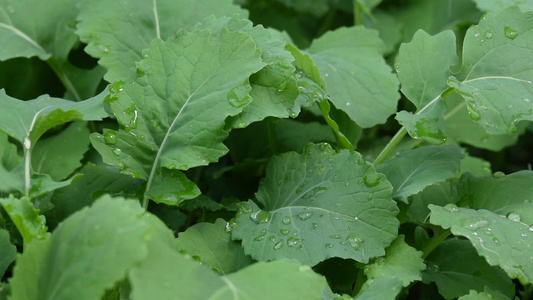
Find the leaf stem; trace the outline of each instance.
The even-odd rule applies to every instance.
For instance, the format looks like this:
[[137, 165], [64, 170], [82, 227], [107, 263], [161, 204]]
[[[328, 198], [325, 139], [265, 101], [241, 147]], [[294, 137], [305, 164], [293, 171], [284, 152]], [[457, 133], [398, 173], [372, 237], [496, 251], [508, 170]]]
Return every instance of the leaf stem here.
[[353, 0], [353, 8], [354, 26], [361, 25], [360, 13], [360, 7], [358, 1], [359, 0]]
[[433, 237], [428, 244], [424, 247], [422, 257], [422, 259], [425, 259], [438, 245], [448, 237], [451, 233], [450, 229], [447, 229], [443, 231], [438, 235]]
[[64, 73], [61, 68], [57, 60], [54, 56], [51, 56], [47, 61], [48, 64], [52, 69], [62, 83], [66, 90], [72, 93], [76, 101], [80, 101], [83, 100], [71, 81], [70, 80]]
[[29, 136], [24, 138], [25, 158], [24, 175], [25, 173], [25, 193], [26, 197], [30, 198], [31, 178], [31, 141], [29, 137]]
[[360, 292], [363, 285], [366, 280], [365, 281], [365, 276], [363, 270], [363, 268], [358, 268], [358, 270], [354, 287], [352, 293], [352, 297], [355, 297]]
[[407, 129], [403, 126], [393, 137], [377, 157], [374, 162], [373, 164], [376, 165], [382, 163], [395, 148], [400, 142], [407, 133]]

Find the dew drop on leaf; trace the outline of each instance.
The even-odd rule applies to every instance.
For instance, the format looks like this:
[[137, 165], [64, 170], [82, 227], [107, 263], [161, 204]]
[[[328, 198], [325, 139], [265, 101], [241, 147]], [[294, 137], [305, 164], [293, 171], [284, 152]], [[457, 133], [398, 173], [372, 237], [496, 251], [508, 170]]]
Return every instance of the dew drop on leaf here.
[[505, 176], [505, 173], [501, 172], [502, 171], [498, 171], [494, 173], [493, 172], [493, 177], [496, 178], [501, 178]]
[[113, 145], [117, 143], [117, 137], [115, 132], [113, 131], [106, 131], [104, 134], [104, 139], [106, 144], [111, 145]]
[[288, 235], [289, 234], [289, 230], [285, 229], [281, 229], [280, 232], [280, 233], [284, 235]]
[[293, 237], [289, 237], [287, 240], [287, 245], [290, 247], [294, 247], [298, 246], [298, 245], [300, 242], [301, 241], [297, 238]]
[[275, 244], [273, 248], [274, 250], [278, 250], [278, 249], [282, 248], [283, 244], [283, 242], [279, 242]]
[[510, 39], [514, 40], [517, 36], [518, 34], [519, 33], [508, 26], [507, 25], [504, 29], [505, 36]]
[[309, 211], [304, 211], [302, 212], [301, 212], [297, 215], [300, 219], [304, 221], [310, 219], [313, 215], [313, 213]]
[[467, 103], [468, 113], [471, 119], [475, 121], [476, 121], [480, 120], [481, 116], [478, 110], [476, 109], [475, 109], [474, 105], [473, 105], [468, 102], [465, 103]]
[[113, 153], [118, 156], [122, 153], [122, 150], [120, 148], [116, 148], [112, 150]]
[[292, 220], [290, 216], [284, 216], [282, 220], [283, 224], [287, 225], [291, 224]]
[[520, 222], [521, 220], [521, 218], [519, 214], [514, 212], [512, 212], [507, 215], [507, 217], [508, 219], [515, 222]]
[[237, 226], [237, 223], [235, 222], [227, 222], [226, 225], [226, 232], [230, 232], [234, 230]]
[[333, 248], [333, 245], [328, 243], [326, 245], [325, 243], [325, 248]]
[[334, 239], [342, 239], [342, 237], [336, 234], [330, 234], [330, 237]]
[[312, 229], [317, 229], [318, 228], [318, 224], [316, 223], [312, 223]]
[[492, 32], [488, 32], [485, 34], [485, 38], [487, 39], [491, 39], [493, 37], [493, 33]]
[[444, 205], [444, 208], [450, 212], [458, 212], [459, 210], [459, 209], [455, 204], [451, 203]]
[[259, 224], [269, 222], [271, 218], [271, 214], [269, 212], [261, 210], [258, 211], [250, 215], [250, 218], [255, 222]]
[[373, 187], [377, 186], [380, 182], [380, 178], [379, 178], [378, 174], [374, 173], [374, 174], [365, 175], [363, 180], [365, 185], [368, 187]]

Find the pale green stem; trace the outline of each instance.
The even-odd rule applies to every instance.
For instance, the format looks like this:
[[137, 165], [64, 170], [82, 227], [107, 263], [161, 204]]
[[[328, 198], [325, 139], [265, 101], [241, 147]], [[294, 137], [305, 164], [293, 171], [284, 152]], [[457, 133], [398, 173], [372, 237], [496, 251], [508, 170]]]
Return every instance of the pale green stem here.
[[354, 26], [361, 25], [360, 14], [360, 7], [358, 1], [359, 0], [353, 0], [353, 8], [354, 22]]
[[53, 55], [47, 61], [48, 64], [52, 69], [62, 83], [66, 90], [72, 93], [76, 101], [80, 101], [83, 100], [79, 93], [70, 80], [62, 71], [60, 66], [58, 62]]
[[422, 258], [425, 259], [438, 245], [448, 237], [451, 233], [450, 229], [447, 229], [439, 234], [438, 236], [434, 236], [430, 241], [424, 248], [422, 252], [423, 252]]
[[25, 139], [24, 137], [25, 158], [25, 188], [25, 193], [26, 197], [30, 198], [31, 178], [31, 140], [27, 136]]

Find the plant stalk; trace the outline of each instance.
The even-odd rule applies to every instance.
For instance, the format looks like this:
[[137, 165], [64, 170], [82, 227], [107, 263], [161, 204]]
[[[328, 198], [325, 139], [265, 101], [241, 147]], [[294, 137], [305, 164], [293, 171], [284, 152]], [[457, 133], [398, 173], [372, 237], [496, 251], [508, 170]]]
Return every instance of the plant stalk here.
[[354, 26], [361, 25], [361, 21], [360, 14], [361, 13], [360, 6], [358, 2], [358, 0], [353, 0], [353, 8], [354, 22]]
[[24, 140], [25, 156], [24, 160], [25, 160], [24, 172], [25, 176], [25, 196], [29, 198], [30, 198], [31, 178], [31, 141], [29, 137], [26, 137]]
[[57, 60], [54, 56], [51, 56], [47, 61], [48, 64], [62, 83], [66, 90], [72, 93], [76, 101], [80, 101], [83, 100], [79, 93], [76, 89], [73, 84], [67, 76], [63, 73], [59, 64]]
[[423, 250], [422, 259], [425, 259], [438, 245], [448, 237], [451, 233], [450, 229], [446, 229], [437, 236], [434, 236], [430, 241], [424, 248]]

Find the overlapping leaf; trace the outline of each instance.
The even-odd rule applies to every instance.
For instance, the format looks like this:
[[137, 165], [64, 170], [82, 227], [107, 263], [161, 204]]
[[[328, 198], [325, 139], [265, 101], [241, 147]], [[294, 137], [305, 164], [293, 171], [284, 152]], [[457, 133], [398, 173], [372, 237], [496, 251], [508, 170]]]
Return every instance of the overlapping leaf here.
[[171, 37], [180, 29], [192, 27], [208, 16], [213, 15], [221, 17], [238, 13], [244, 17], [247, 16], [247, 12], [232, 4], [232, 0], [213, 0], [200, 2], [184, 0], [175, 1], [171, 0], [160, 0], [156, 1], [148, 0], [123, 1], [105, 0], [88, 0], [81, 3], [79, 19], [80, 23], [76, 32], [83, 42], [87, 43], [86, 51], [91, 55], [100, 59], [99, 64], [108, 69], [104, 79], [111, 82], [120, 80], [126, 82], [136, 79], [136, 62], [142, 60], [142, 51], [148, 48], [153, 39], [166, 40]]
[[35, 239], [45, 239], [48, 237], [47, 228], [44, 216], [39, 214], [39, 210], [35, 209], [29, 199], [25, 197], [18, 199], [11, 195], [7, 198], [0, 198], [0, 203], [15, 225], [23, 238], [25, 245], [26, 245]]
[[469, 29], [466, 34], [463, 49], [462, 69], [456, 77], [450, 77], [447, 84], [464, 97], [468, 108], [470, 117], [481, 125], [488, 134], [501, 134], [514, 132], [516, 128], [516, 123], [521, 120], [533, 120], [533, 66], [530, 59], [533, 55], [533, 12], [520, 12], [518, 8], [514, 7], [506, 10], [497, 15], [489, 14], [481, 20], [479, 24]]
[[501, 177], [496, 172], [495, 176], [481, 177], [476, 177], [469, 174], [463, 175], [458, 186], [458, 198], [460, 199], [462, 206], [467, 206], [474, 209], [486, 209], [498, 214], [506, 216], [511, 213], [519, 214], [523, 222], [533, 225], [533, 171], [524, 170]]
[[384, 173], [393, 186], [394, 190], [393, 196], [398, 199], [407, 203], [407, 197], [418, 193], [428, 186], [445, 180], [454, 177], [459, 168], [460, 162], [462, 155], [460, 148], [453, 146], [429, 146], [427, 147], [419, 148], [402, 153], [393, 159], [381, 164], [376, 167], [378, 171]]
[[488, 263], [493, 266], [500, 266], [510, 277], [519, 279], [521, 283], [526, 284], [531, 283], [533, 279], [533, 260], [531, 256], [531, 248], [533, 244], [533, 227], [527, 224], [520, 222], [520, 215], [516, 214], [509, 214], [507, 218], [505, 217], [483, 209], [477, 210], [465, 208], [459, 208], [453, 204], [449, 204], [444, 207], [429, 205], [431, 212], [430, 222], [446, 229], [450, 228], [453, 234], [463, 236], [470, 240], [480, 255], [484, 256]]
[[488, 265], [484, 258], [480, 257], [469, 241], [456, 238], [443, 241], [425, 260], [429, 267], [423, 274], [424, 283], [436, 282], [439, 293], [447, 299], [453, 299], [466, 294], [471, 290], [482, 292], [485, 286], [489, 286], [493, 289], [502, 292], [510, 298], [514, 295], [514, 286], [511, 280], [502, 269]]
[[9, 265], [15, 260], [17, 251], [15, 246], [11, 244], [9, 237], [9, 233], [4, 229], [0, 229], [0, 253], [2, 254], [0, 257], [0, 277], [3, 277], [4, 274]]
[[330, 257], [350, 258], [362, 262], [368, 262], [369, 258], [383, 255], [385, 247], [396, 237], [398, 222], [395, 216], [398, 211], [395, 203], [391, 198], [391, 187], [382, 174], [376, 173], [372, 165], [364, 161], [359, 154], [344, 150], [336, 154], [329, 145], [308, 145], [302, 155], [291, 152], [273, 158], [267, 167], [267, 173], [256, 195], [260, 208], [253, 202], [242, 203], [235, 219], [227, 226], [232, 231], [232, 238], [241, 240], [246, 253], [258, 260], [271, 260], [281, 258], [294, 258], [306, 264], [313, 265]]
[[214, 224], [205, 222], [194, 225], [190, 227], [185, 231], [180, 233], [177, 240], [177, 247], [189, 255], [207, 265], [220, 274], [228, 274], [234, 272], [247, 266], [253, 262], [250, 257], [245, 255], [240, 243], [231, 240], [230, 233], [226, 231], [226, 221], [218, 218]]
[[[91, 136], [93, 145], [103, 157], [105, 162], [120, 167], [123, 173], [147, 180], [147, 196], [158, 202], [168, 202], [179, 204], [180, 200], [194, 198], [200, 192], [182, 175], [172, 175], [172, 169], [184, 170], [218, 160], [228, 149], [221, 143], [228, 134], [223, 128], [226, 117], [238, 114], [250, 102], [248, 77], [263, 67], [259, 51], [248, 34], [223, 30], [219, 36], [208, 30], [190, 32], [182, 31], [175, 38], [165, 42], [156, 40], [145, 54], [145, 58], [138, 65], [141, 76], [131, 84], [116, 83], [111, 88], [112, 93], [108, 99], [112, 110], [121, 126], [119, 131], [105, 130], [103, 135], [95, 134]], [[171, 186], [170, 182], [183, 185], [184, 191], [168, 191], [162, 187]], [[161, 182], [162, 178], [168, 180], [164, 186]]]
[[326, 91], [331, 96], [331, 100], [335, 107], [344, 111], [360, 126], [364, 128], [371, 127], [377, 124], [384, 123], [387, 118], [396, 111], [398, 96], [398, 80], [392, 73], [382, 56], [384, 49], [384, 44], [378, 37], [377, 31], [356, 27], [353, 28], [341, 28], [327, 33], [314, 41], [308, 51], [312, 59], [317, 66], [327, 85]]
[[473, 0], [480, 10], [495, 13], [499, 12], [513, 6], [517, 6], [523, 11], [529, 11], [533, 10], [533, 3], [529, 1], [519, 0]]
[[509, 297], [508, 297], [497, 291], [493, 290], [489, 287], [485, 287], [483, 292], [478, 292], [474, 290], [469, 290], [469, 294], [459, 297], [458, 300], [509, 300], [513, 298]]
[[410, 136], [416, 139], [421, 138], [433, 144], [443, 144], [447, 139], [447, 133], [446, 124], [444, 118], [444, 112], [448, 106], [446, 104], [442, 99], [438, 98], [427, 106], [425, 110], [422, 110], [418, 113], [414, 114], [404, 111], [397, 112], [396, 118], [401, 125], [405, 127]]
[[146, 219], [141, 217], [144, 211], [136, 201], [127, 201], [117, 198], [113, 199], [108, 196], [99, 200], [89, 209], [82, 210], [74, 214], [61, 224], [47, 240], [30, 243], [18, 260], [14, 270], [14, 275], [10, 281], [12, 290], [11, 300], [54, 299], [60, 300], [75, 299], [99, 299], [104, 293], [105, 289], [113, 287], [114, 283], [123, 278], [125, 271], [147, 256], [146, 239], [151, 229]]

